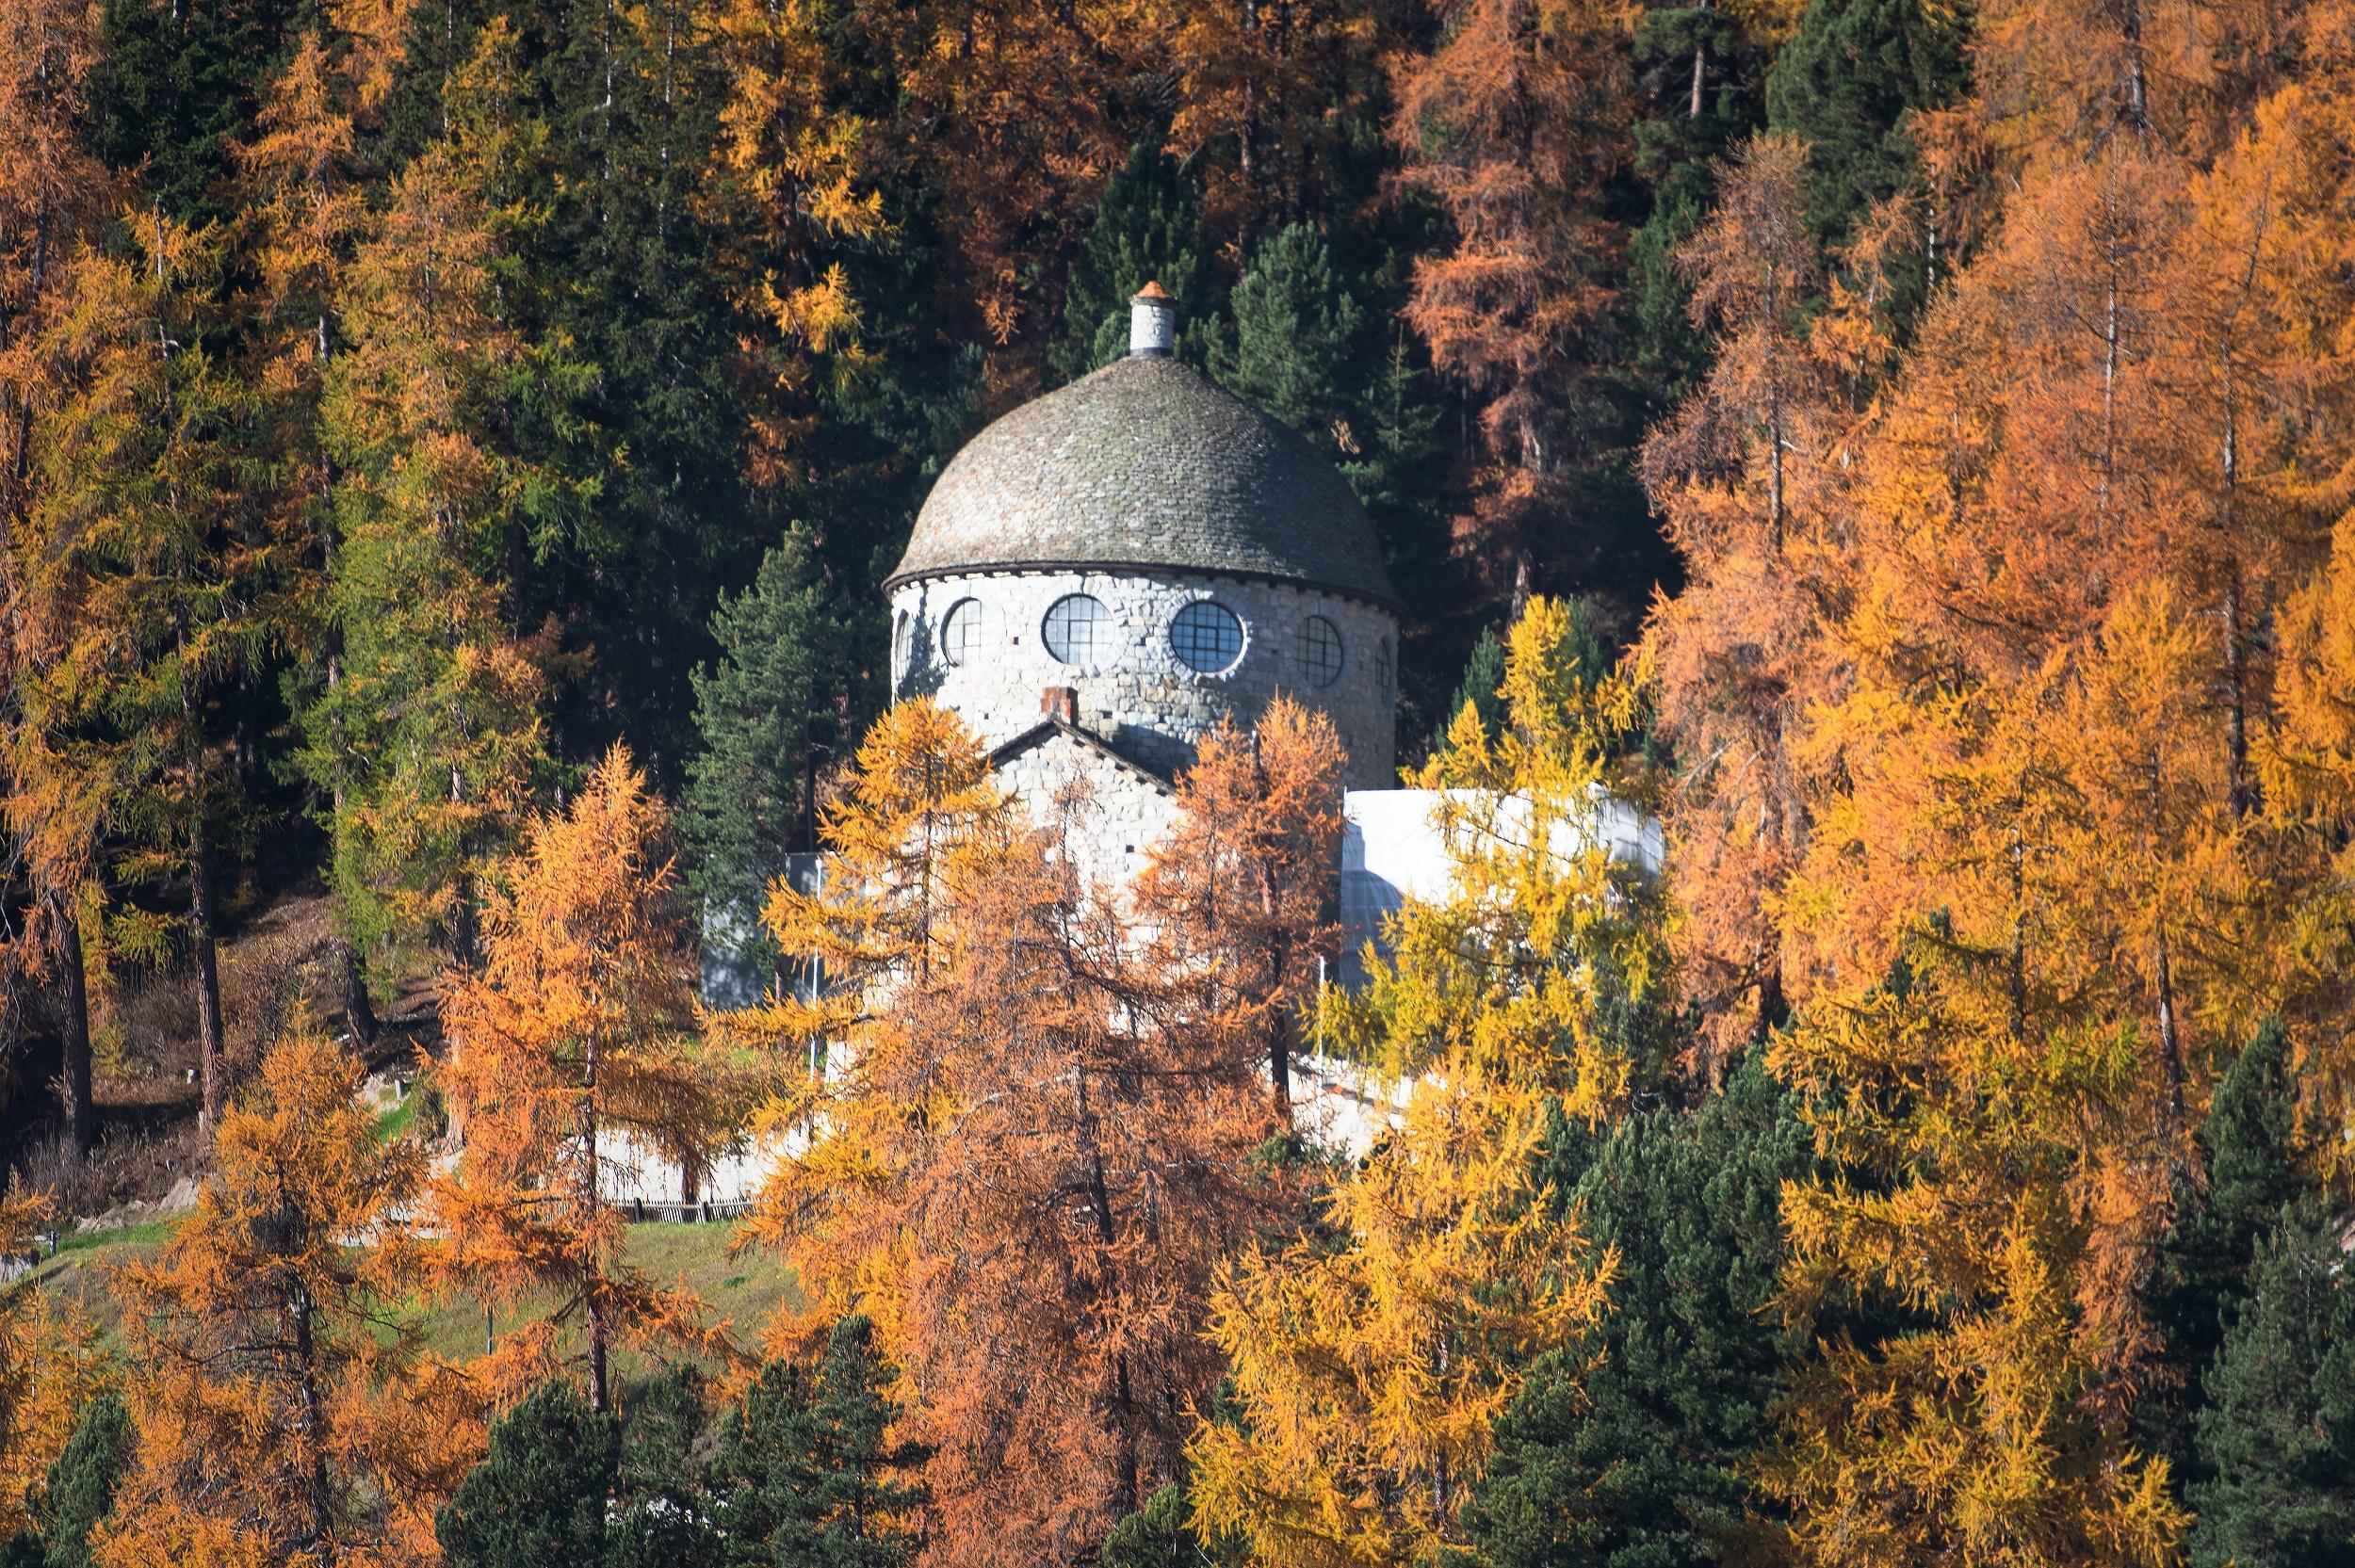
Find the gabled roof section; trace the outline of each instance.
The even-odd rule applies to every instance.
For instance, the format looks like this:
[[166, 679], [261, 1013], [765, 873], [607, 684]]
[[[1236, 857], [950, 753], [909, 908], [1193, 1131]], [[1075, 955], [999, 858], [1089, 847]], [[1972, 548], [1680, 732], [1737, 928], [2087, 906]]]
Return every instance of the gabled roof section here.
[[1175, 792], [1172, 779], [1121, 752], [1108, 738], [1058, 715], [1048, 717], [994, 749], [987, 758], [993, 770], [1059, 736], [1098, 755], [1166, 796]]

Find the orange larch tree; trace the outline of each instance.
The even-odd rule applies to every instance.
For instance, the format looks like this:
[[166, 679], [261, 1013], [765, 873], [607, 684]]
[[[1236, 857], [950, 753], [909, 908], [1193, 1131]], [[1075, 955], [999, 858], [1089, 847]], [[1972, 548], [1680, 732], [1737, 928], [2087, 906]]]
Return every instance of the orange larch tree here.
[[1727, 1058], [1743, 1037], [1778, 1019], [1787, 1000], [1782, 947], [1769, 908], [1807, 841], [1808, 784], [1795, 738], [1807, 703], [1826, 696], [1832, 679], [1819, 621], [1840, 609], [1844, 574], [1838, 496], [1845, 426], [1829, 366], [1804, 320], [1824, 272], [1805, 214], [1805, 150], [1790, 137], [1761, 135], [1738, 151], [1723, 179], [1718, 207], [1683, 253], [1697, 324], [1718, 333], [1719, 354], [1703, 383], [1645, 441], [1640, 472], [1685, 567], [1686, 588], [1654, 606], [1640, 655], [1658, 697], [1659, 727], [1680, 753], [1668, 816], [1680, 898], [1688, 916], [1677, 932], [1686, 986], [1704, 1010], [1703, 1039], [1714, 1057]]
[[[879, 720], [827, 831], [839, 854], [833, 892], [817, 900], [780, 895], [771, 912], [784, 951], [837, 953], [839, 984], [859, 994], [823, 1008], [770, 1009], [769, 1026], [829, 1027], [830, 1064], [772, 1105], [770, 1123], [808, 1129], [766, 1188], [747, 1234], [783, 1249], [810, 1301], [788, 1334], [853, 1309], [869, 1315], [902, 1376], [910, 1435], [931, 1447], [932, 1560], [979, 1564], [1075, 1561], [1093, 1556], [1112, 1524], [1178, 1475], [1190, 1402], [1210, 1397], [1219, 1362], [1203, 1336], [1211, 1269], [1290, 1188], [1249, 1159], [1275, 1128], [1258, 1018], [1220, 982], [1183, 1001], [1184, 978], [1139, 977], [1121, 918], [1063, 848], [1090, 807], [1080, 795], [1060, 802], [1043, 830], [1019, 832], [993, 796], [972, 738], [931, 704], [910, 703]], [[1235, 886], [1230, 858], [1184, 877], [1163, 859], [1165, 889]], [[1330, 751], [1307, 736], [1305, 772], [1324, 773]], [[1199, 960], [1222, 940], [1212, 935], [1183, 949]], [[1213, 768], [1247, 768], [1233, 752]]]
[[1559, 512], [1564, 477], [1593, 454], [1581, 446], [1601, 409], [1597, 336], [1607, 329], [1614, 277], [1629, 236], [1600, 197], [1632, 154], [1629, 38], [1617, 11], [1590, 0], [1463, 0], [1443, 8], [1443, 37], [1430, 53], [1401, 51], [1393, 71], [1391, 137], [1402, 152], [1401, 186], [1434, 200], [1454, 224], [1452, 247], [1416, 261], [1405, 317], [1428, 343], [1437, 370], [1460, 381], [1479, 404], [1486, 463], [1473, 515], [1459, 522], [1460, 546], [1509, 590], [1517, 613]]
[[[2011, 144], [2006, 221], [1925, 315], [1917, 347], [1855, 444], [1853, 598], [1821, 623], [1844, 676], [1806, 706], [1797, 744], [1811, 758], [1810, 838], [1772, 913], [1811, 992], [1774, 1059], [1805, 1086], [1822, 1148], [1845, 1172], [1785, 1196], [1794, 1256], [1785, 1304], [1804, 1322], [1827, 1304], [1902, 1303], [1923, 1318], [1871, 1344], [1823, 1344], [1803, 1370], [1769, 1471], [1806, 1561], [1893, 1564], [1953, 1557], [2136, 1563], [2170, 1561], [2185, 1522], [2162, 1465], [2135, 1452], [2132, 1410], [2163, 1368], [2142, 1290], [2175, 1205], [2200, 1182], [2194, 1129], [2221, 1065], [2264, 1014], [2282, 1012], [2318, 1085], [2344, 1080], [2342, 1005], [2298, 956], [2342, 941], [2319, 818], [2277, 746], [2295, 725], [2329, 717], [2272, 658], [2327, 659], [2308, 608], [2330, 591], [2316, 544], [2346, 503], [2349, 451], [2335, 415], [2345, 350], [2320, 319], [2344, 306], [2322, 211], [2346, 188], [2346, 140], [2315, 95], [2294, 86], [2220, 131], [2152, 51], [2207, 49], [2183, 16], [2153, 10], [2148, 34], [2050, 81], [2022, 64], [2055, 38], [2002, 12], [1979, 44], [2005, 92], [2035, 78], [2038, 104], [2086, 115], [2044, 121], [2045, 140]], [[2278, 815], [2266, 796], [2278, 786], [2302, 802]]]
[[349, 1053], [318, 1038], [293, 1037], [269, 1048], [252, 1096], [224, 1115], [217, 1140], [218, 1174], [156, 1259], [129, 1266], [122, 1282], [137, 1370], [129, 1387], [136, 1434], [133, 1466], [93, 1544], [96, 1560], [112, 1568], [261, 1564], [390, 1564], [431, 1557], [431, 1510], [480, 1449], [480, 1399], [446, 1367], [419, 1358], [413, 1322], [400, 1315], [414, 1253], [400, 1218], [423, 1170], [417, 1144], [379, 1140], [371, 1107], [358, 1097], [361, 1066]]
[[560, 1350], [559, 1332], [577, 1327], [586, 1390], [594, 1410], [612, 1408], [609, 1356], [616, 1341], [667, 1341], [722, 1350], [698, 1297], [654, 1284], [622, 1259], [622, 1210], [608, 1195], [611, 1170], [631, 1151], [703, 1167], [732, 1133], [729, 1075], [695, 1043], [693, 970], [666, 844], [666, 814], [622, 748], [600, 762], [564, 814], [535, 818], [486, 908], [484, 967], [455, 976], [443, 1002], [451, 1052], [440, 1071], [465, 1143], [456, 1167], [430, 1184], [426, 1209], [442, 1237], [433, 1263], [446, 1282], [506, 1308], [528, 1289], [555, 1296], [551, 1317], [508, 1335], [494, 1373], [509, 1382], [542, 1371]]
[[1135, 916], [1151, 935], [1144, 968], [1168, 980], [1167, 1004], [1178, 1010], [1168, 1026], [1234, 1032], [1239, 1052], [1265, 1063], [1278, 1125], [1291, 1116], [1292, 1064], [1301, 1047], [1304, 1021], [1317, 1007], [1322, 963], [1338, 956], [1335, 892], [1341, 831], [1341, 771], [1345, 759], [1328, 719], [1279, 698], [1247, 735], [1227, 719], [1202, 740], [1196, 764], [1178, 780], [1176, 817], [1135, 886]]
[[[12, 542], [35, 503], [34, 423], [63, 394], [62, 366], [41, 347], [67, 266], [78, 245], [113, 208], [116, 181], [79, 141], [85, 81], [98, 55], [97, 17], [88, 7], [64, 1], [14, 7], [0, 21], [0, 554], [13, 559]], [[78, 1153], [91, 1141], [89, 1021], [84, 931], [98, 807], [89, 784], [56, 769], [40, 737], [8, 736], [11, 752], [29, 741], [31, 753], [8, 764], [7, 819], [35, 888], [23, 929], [8, 945], [6, 962], [34, 980], [55, 981], [64, 1039], [62, 1093], [66, 1137]], [[38, 649], [22, 648], [16, 583], [0, 582], [8, 602], [6, 654], [8, 680]]]

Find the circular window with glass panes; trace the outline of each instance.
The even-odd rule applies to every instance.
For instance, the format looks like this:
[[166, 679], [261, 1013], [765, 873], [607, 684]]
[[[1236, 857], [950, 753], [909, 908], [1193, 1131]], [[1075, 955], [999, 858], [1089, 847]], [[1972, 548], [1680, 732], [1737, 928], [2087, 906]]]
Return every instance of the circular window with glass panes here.
[[951, 666], [963, 667], [983, 655], [984, 646], [985, 614], [980, 601], [967, 597], [953, 604], [942, 622], [941, 643], [943, 657]]
[[1204, 600], [1189, 604], [1179, 610], [1170, 625], [1171, 647], [1179, 660], [1192, 669], [1204, 673], [1215, 673], [1229, 668], [1241, 654], [1243, 639], [1242, 624], [1234, 613], [1215, 602]]
[[1106, 610], [1098, 600], [1081, 592], [1059, 598], [1047, 611], [1042, 633], [1049, 654], [1064, 664], [1091, 667], [1110, 650], [1111, 629]]
[[1310, 687], [1320, 688], [1331, 686], [1340, 674], [1343, 663], [1341, 637], [1333, 622], [1323, 616], [1311, 615], [1304, 622], [1298, 642], [1296, 658], [1301, 679]]

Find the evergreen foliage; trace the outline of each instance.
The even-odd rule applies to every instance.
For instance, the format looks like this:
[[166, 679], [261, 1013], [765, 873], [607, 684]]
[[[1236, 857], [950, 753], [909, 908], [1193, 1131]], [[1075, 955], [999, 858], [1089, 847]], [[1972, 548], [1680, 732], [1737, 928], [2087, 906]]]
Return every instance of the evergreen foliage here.
[[672, 1368], [625, 1393], [606, 1568], [717, 1568], [722, 1560], [722, 1542], [713, 1530], [709, 1499], [702, 1485], [695, 1449], [706, 1421], [706, 1381], [699, 1368], [688, 1363]]
[[1843, 242], [1873, 206], [1902, 190], [1919, 168], [1910, 117], [1953, 102], [1965, 81], [1967, 35], [1954, 9], [1923, 0], [1810, 0], [1794, 36], [1777, 54], [1765, 80], [1769, 126], [1796, 136], [1809, 146], [1809, 214], [1827, 248]]
[[491, 1428], [488, 1456], [471, 1471], [437, 1516], [435, 1533], [449, 1568], [581, 1568], [604, 1562], [609, 1543], [608, 1510], [619, 1471], [623, 1444], [619, 1418], [591, 1411], [578, 1390], [567, 1381], [553, 1381], [537, 1387]]
[[924, 1451], [892, 1437], [898, 1408], [885, 1392], [894, 1375], [878, 1353], [869, 1320], [853, 1316], [836, 1323], [816, 1368], [782, 1362], [769, 1364], [729, 1417], [710, 1478], [714, 1519], [726, 1568], [898, 1568], [914, 1561], [922, 1544], [916, 1523], [926, 1495], [915, 1478]]
[[1582, 1340], [1541, 1362], [1498, 1425], [1498, 1450], [1469, 1516], [1477, 1560], [1500, 1568], [1589, 1562], [1600, 1568], [1703, 1568], [1719, 1562], [1766, 1509], [1748, 1478], [1749, 1457], [1762, 1439], [1788, 1348], [1768, 1312], [1782, 1257], [1778, 1208], [1780, 1187], [1812, 1169], [1812, 1137], [1755, 1050], [1697, 1114], [1664, 1108], [1627, 1119], [1600, 1139], [1556, 1114], [1546, 1159], [1559, 1203], [1583, 1215], [1589, 1261], [1615, 1253], [1611, 1310]]
[[1210, 265], [1198, 196], [1176, 163], [1152, 141], [1139, 141], [1127, 163], [1107, 186], [1088, 235], [1072, 261], [1066, 290], [1064, 331], [1049, 351], [1050, 364], [1062, 380], [1074, 380], [1128, 353], [1130, 299], [1147, 281], [1157, 282], [1176, 299], [1178, 315], [1178, 355], [1191, 363], [1201, 364], [1220, 332], [1221, 284]]
[[2285, 1211], [2259, 1246], [2247, 1303], [2228, 1331], [2204, 1387], [2208, 1406], [2196, 1418], [2198, 1456], [2206, 1478], [2188, 1488], [2197, 1517], [2188, 1545], [2194, 1568], [2343, 1568], [2355, 1561], [2355, 1287], [2350, 1287], [2342, 1226], [2318, 1205], [2307, 1203]]
[[1227, 299], [1234, 333], [1212, 347], [1210, 372], [1234, 393], [1293, 428], [1330, 457], [1356, 447], [1349, 429], [1355, 416], [1367, 314], [1356, 294], [1338, 273], [1329, 245], [1312, 225], [1291, 224], [1264, 239]]
[[109, 1516], [131, 1455], [133, 1434], [127, 1406], [119, 1393], [107, 1392], [89, 1403], [60, 1456], [51, 1467], [36, 1511], [41, 1555], [30, 1560], [45, 1568], [91, 1568], [90, 1537], [96, 1527]]
[[1505, 673], [1504, 647], [1491, 627], [1483, 629], [1464, 671], [1463, 677], [1442, 719], [1444, 725], [1451, 725], [1469, 704], [1476, 713], [1485, 731], [1496, 734], [1504, 719], [1503, 687]]
[[225, 186], [231, 168], [230, 144], [242, 137], [257, 107], [259, 87], [281, 60], [300, 8], [296, 0], [230, 0], [222, 5], [158, 5], [147, 0], [103, 0], [98, 8], [103, 51], [89, 79], [87, 134], [89, 149], [119, 170], [144, 167], [149, 186], [166, 215], [190, 225], [227, 216], [233, 210]]
[[813, 848], [815, 764], [848, 730], [844, 709], [850, 634], [834, 611], [818, 575], [808, 531], [796, 526], [764, 559], [750, 588], [723, 599], [711, 621], [720, 656], [691, 675], [701, 749], [689, 764], [679, 826], [690, 861], [689, 886], [707, 909], [739, 911], [748, 944], [763, 942], [753, 930], [760, 896], [792, 849]]
[[2286, 1030], [2278, 1017], [2268, 1017], [2218, 1081], [2197, 1139], [2206, 1171], [2204, 1184], [2183, 1183], [2177, 1193], [2179, 1215], [2163, 1238], [2151, 1289], [2152, 1317], [2166, 1342], [2168, 1363], [2185, 1382], [2177, 1398], [2154, 1398], [2144, 1418], [2159, 1424], [2154, 1436], [2196, 1476], [2202, 1462], [2188, 1436], [2202, 1398], [2202, 1385], [2235, 1316], [2246, 1306], [2257, 1249], [2289, 1206], [2314, 1194], [2314, 1184], [2303, 1172], [2296, 1136], [2297, 1087]]
[[1649, 210], [1629, 244], [1629, 287], [1633, 349], [1630, 369], [1649, 401], [1664, 408], [1685, 391], [1706, 366], [1710, 345], [1690, 315], [1691, 288], [1676, 263], [1679, 252], [1700, 229], [1716, 196], [1718, 159], [1764, 121], [1762, 89], [1769, 53], [1735, 9], [1706, 0], [1698, 5], [1658, 5], [1642, 11], [1632, 45], [1644, 98], [1634, 130], [1634, 170], [1648, 189]]

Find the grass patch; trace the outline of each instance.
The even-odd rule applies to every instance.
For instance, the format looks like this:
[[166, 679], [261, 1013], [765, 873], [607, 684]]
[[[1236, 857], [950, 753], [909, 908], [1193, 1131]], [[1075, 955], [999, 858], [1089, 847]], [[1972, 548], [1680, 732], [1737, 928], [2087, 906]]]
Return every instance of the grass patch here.
[[[781, 1305], [798, 1307], [803, 1301], [788, 1268], [756, 1252], [731, 1258], [728, 1250], [733, 1225], [649, 1222], [625, 1226], [625, 1259], [661, 1285], [684, 1285], [709, 1304], [713, 1320], [725, 1320], [730, 1340], [744, 1350], [756, 1350], [761, 1334]], [[424, 1349], [454, 1361], [479, 1355], [485, 1348], [486, 1316], [479, 1301], [463, 1299], [420, 1304], [416, 1320]], [[486, 1325], [495, 1337], [545, 1317], [555, 1307], [551, 1298], [530, 1295]], [[628, 1346], [616, 1346], [613, 1358], [616, 1376], [642, 1376], [656, 1370], [660, 1361]], [[568, 1325], [559, 1339], [567, 1354], [578, 1351], [577, 1327]]]
[[139, 1224], [60, 1233], [57, 1256], [62, 1257], [74, 1253], [132, 1246], [151, 1246], [159, 1248], [181, 1221], [178, 1216]]
[[[747, 1351], [755, 1351], [762, 1333], [781, 1306], [798, 1307], [803, 1301], [788, 1269], [758, 1251], [729, 1256], [733, 1225], [649, 1222], [625, 1226], [625, 1259], [662, 1285], [685, 1285], [710, 1304], [712, 1319], [725, 1321], [731, 1341]], [[179, 1221], [174, 1220], [64, 1236], [57, 1258], [43, 1258], [32, 1276], [37, 1287], [55, 1301], [78, 1306], [110, 1340], [119, 1329], [123, 1312], [113, 1285], [117, 1269], [155, 1257]], [[449, 1301], [415, 1301], [408, 1310], [425, 1350], [459, 1362], [479, 1355], [485, 1347], [485, 1317], [480, 1302], [461, 1296]], [[555, 1303], [546, 1297], [528, 1297], [491, 1325], [496, 1337], [548, 1316]], [[660, 1361], [630, 1347], [615, 1348], [615, 1375], [637, 1378], [658, 1370]], [[561, 1336], [568, 1353], [578, 1349], [570, 1329]]]
[[382, 1115], [375, 1125], [375, 1138], [380, 1145], [390, 1144], [407, 1133], [415, 1123], [417, 1094], [413, 1091]]

